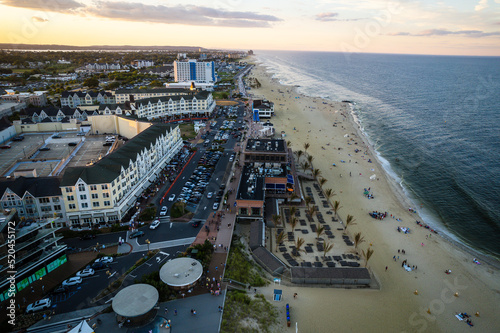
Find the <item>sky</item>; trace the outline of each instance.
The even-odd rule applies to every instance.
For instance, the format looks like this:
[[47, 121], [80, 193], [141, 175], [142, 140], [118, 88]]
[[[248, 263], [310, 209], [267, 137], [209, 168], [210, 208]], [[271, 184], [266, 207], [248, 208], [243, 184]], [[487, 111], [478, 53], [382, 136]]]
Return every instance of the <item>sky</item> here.
[[0, 0], [0, 43], [87, 45], [153, 45], [196, 46], [214, 49], [328, 51], [343, 52], [500, 56], [500, 0], [446, 0], [442, 1], [416, 0], [254, 0], [141, 0]]

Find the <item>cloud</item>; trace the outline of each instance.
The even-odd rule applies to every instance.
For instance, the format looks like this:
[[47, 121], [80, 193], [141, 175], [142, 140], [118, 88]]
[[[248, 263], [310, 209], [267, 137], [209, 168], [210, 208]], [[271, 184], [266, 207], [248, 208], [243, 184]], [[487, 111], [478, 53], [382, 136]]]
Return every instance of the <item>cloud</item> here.
[[271, 22], [276, 22], [282, 20], [272, 15], [265, 15], [252, 12], [229, 11], [199, 6], [189, 5], [183, 6], [179, 5], [170, 7], [161, 5], [146, 5], [139, 3], [132, 3], [120, 1], [113, 2], [103, 1], [97, 1], [94, 6], [85, 8], [85, 13], [98, 17], [129, 21], [192, 25], [205, 26], [251, 27], [269, 27]]
[[14, 7], [33, 9], [54, 12], [61, 12], [65, 13], [68, 12], [72, 12], [80, 8], [84, 7], [84, 5], [76, 1], [72, 0], [9, 0], [1, 0], [0, 4], [7, 6]]
[[457, 35], [469, 37], [476, 37], [474, 38], [483, 37], [496, 36], [500, 36], [500, 32], [486, 32], [479, 30], [464, 30], [452, 31], [444, 29], [429, 29], [416, 33], [402, 32], [390, 33], [386, 35], [393, 36], [434, 36], [438, 36]]
[[273, 15], [268, 15], [245, 11], [231, 11], [200, 6], [188, 5], [165, 6], [163, 5], [149, 5], [136, 2], [114, 1], [96, 1], [89, 5], [85, 5], [74, 0], [0, 0], [0, 4], [8, 6], [71, 14], [80, 14], [103, 18], [127, 21], [159, 23], [168, 24], [179, 24], [201, 26], [212, 26], [235, 27], [247, 28], [248, 27], [270, 27], [270, 23], [282, 21], [281, 19]]
[[330, 12], [323, 12], [325, 13], [321, 13], [317, 14], [315, 19], [321, 21], [325, 22], [328, 21], [336, 21], [339, 14], [338, 13]]
[[37, 22], [46, 22], [50, 20], [46, 19], [36, 16], [34, 16], [30, 19], [32, 19], [32, 21]]
[[475, 11], [480, 11], [489, 7], [488, 2], [488, 0], [480, 0], [478, 4], [474, 7]]

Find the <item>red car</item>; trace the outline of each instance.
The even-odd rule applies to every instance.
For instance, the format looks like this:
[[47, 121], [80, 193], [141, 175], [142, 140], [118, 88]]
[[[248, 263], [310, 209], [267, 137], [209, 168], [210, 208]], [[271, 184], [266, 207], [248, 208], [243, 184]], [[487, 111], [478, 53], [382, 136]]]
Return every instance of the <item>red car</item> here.
[[2, 145], [4, 146], [0, 146], [0, 149], [9, 149], [12, 147], [9, 145]]

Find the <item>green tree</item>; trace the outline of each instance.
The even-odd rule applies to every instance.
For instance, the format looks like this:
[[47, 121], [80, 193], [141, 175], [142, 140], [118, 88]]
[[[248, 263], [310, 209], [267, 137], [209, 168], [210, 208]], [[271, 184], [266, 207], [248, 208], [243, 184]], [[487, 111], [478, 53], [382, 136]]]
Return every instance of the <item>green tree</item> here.
[[338, 200], [334, 201], [333, 206], [332, 208], [334, 212], [336, 217], [338, 218], [338, 210], [343, 207], [341, 206], [340, 205], [340, 201], [336, 201]]
[[326, 260], [326, 254], [333, 249], [334, 245], [334, 243], [330, 243], [325, 241], [323, 244], [324, 259]]
[[83, 83], [83, 85], [88, 87], [91, 88], [97, 88], [99, 85], [99, 80], [95, 77], [89, 77], [91, 78], [87, 78]]
[[365, 253], [364, 249], [363, 251], [362, 249], [362, 254], [365, 259], [365, 267], [366, 267], [368, 262], [372, 255], [373, 255], [374, 251], [370, 246]]
[[362, 243], [366, 241], [365, 240], [363, 236], [362, 237], [361, 232], [359, 232], [354, 235], [354, 243], [356, 250], [357, 248], [357, 246]]
[[280, 244], [282, 244], [285, 239], [285, 236], [284, 231], [279, 232], [281, 233], [275, 233], [276, 243], [276, 252], [278, 252], [278, 248]]
[[324, 226], [320, 225], [322, 224], [317, 224], [316, 231], [318, 241], [319, 239], [324, 232], [325, 230]]
[[345, 221], [345, 227], [344, 225], [345, 230], [347, 230], [348, 226], [352, 225], [356, 225], [355, 220], [353, 216], [348, 214]]

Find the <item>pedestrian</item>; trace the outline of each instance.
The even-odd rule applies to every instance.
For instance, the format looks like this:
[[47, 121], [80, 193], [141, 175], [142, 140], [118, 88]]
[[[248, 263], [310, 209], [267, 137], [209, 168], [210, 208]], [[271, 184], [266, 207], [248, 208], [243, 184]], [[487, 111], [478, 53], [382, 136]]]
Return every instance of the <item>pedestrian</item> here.
[[398, 249], [398, 253], [400, 253], [400, 249]]
[[168, 314], [168, 308], [165, 308], [165, 314]]
[[388, 267], [387, 265], [385, 268], [385, 271], [387, 271]]
[[177, 316], [177, 309], [174, 309], [174, 315]]
[[396, 256], [393, 256], [394, 261], [396, 261]]

